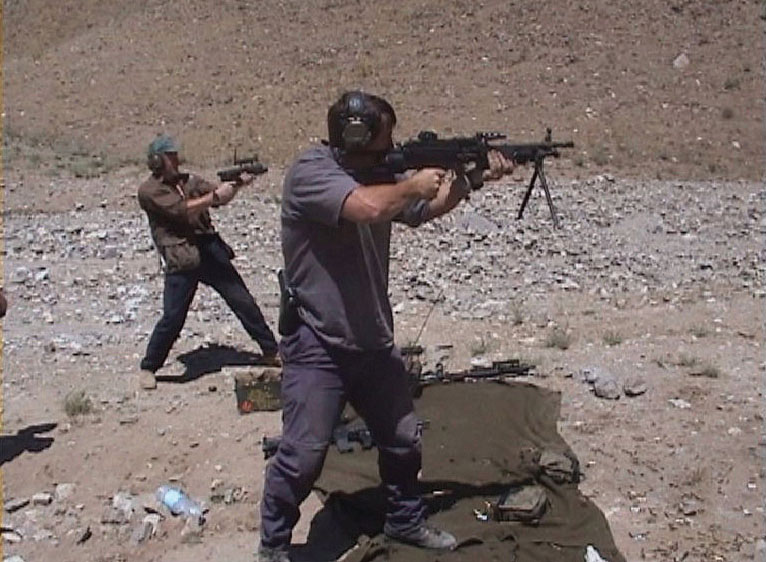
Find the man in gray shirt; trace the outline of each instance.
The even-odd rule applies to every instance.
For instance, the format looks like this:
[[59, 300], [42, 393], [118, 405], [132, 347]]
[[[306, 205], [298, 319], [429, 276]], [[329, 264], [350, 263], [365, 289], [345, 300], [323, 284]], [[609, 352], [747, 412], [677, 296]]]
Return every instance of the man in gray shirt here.
[[[381, 478], [389, 494], [384, 533], [391, 538], [426, 548], [451, 549], [457, 543], [452, 535], [425, 524], [425, 505], [418, 492], [417, 475], [421, 466], [421, 442], [406, 371], [399, 351], [394, 344], [392, 311], [388, 296], [389, 249], [392, 220], [416, 226], [452, 210], [467, 194], [471, 185], [466, 177], [448, 178], [444, 169], [423, 169], [408, 177], [396, 176], [380, 164], [392, 144], [392, 131], [397, 119], [392, 106], [382, 98], [357, 91], [345, 93], [328, 111], [329, 146], [316, 146], [302, 153], [287, 173], [284, 183], [281, 219], [286, 283], [294, 289], [298, 304], [294, 326], [280, 341], [283, 362], [283, 433], [277, 453], [267, 469], [261, 509], [261, 540], [256, 560], [284, 562], [301, 505], [319, 475], [334, 428], [347, 401], [365, 421], [377, 445]], [[513, 163], [492, 151], [487, 179], [496, 179], [513, 170]]]

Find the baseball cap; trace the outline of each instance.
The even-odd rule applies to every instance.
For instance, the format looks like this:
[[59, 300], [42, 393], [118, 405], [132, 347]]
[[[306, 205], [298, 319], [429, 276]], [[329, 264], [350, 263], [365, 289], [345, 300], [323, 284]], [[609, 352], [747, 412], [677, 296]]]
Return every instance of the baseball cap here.
[[163, 153], [172, 152], [178, 152], [178, 145], [172, 137], [166, 134], [160, 134], [151, 142], [148, 148], [148, 155], [150, 156]]

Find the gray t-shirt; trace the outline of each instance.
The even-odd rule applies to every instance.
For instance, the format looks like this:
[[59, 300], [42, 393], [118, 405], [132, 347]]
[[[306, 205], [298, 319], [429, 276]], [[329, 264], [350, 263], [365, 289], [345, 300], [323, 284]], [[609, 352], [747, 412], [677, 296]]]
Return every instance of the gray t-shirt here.
[[[281, 219], [282, 231], [282, 245], [287, 283], [294, 287], [301, 304], [301, 319], [330, 345], [353, 350], [377, 350], [393, 346], [393, 319], [388, 294], [389, 250], [391, 222], [372, 224], [357, 224], [341, 218], [341, 209], [348, 195], [359, 186], [396, 182], [403, 179], [384, 170], [365, 173], [344, 169], [335, 159], [331, 147], [316, 146], [302, 153], [286, 174], [283, 190]], [[415, 227], [423, 222], [428, 206], [426, 201], [417, 200], [395, 219]]]

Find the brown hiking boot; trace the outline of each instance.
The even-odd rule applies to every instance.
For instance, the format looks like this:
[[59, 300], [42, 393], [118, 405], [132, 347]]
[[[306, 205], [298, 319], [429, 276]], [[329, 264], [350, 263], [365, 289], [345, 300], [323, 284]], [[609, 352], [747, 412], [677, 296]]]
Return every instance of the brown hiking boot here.
[[156, 389], [157, 386], [155, 374], [149, 370], [141, 369], [138, 376], [138, 381], [140, 389], [145, 390], [151, 390]]

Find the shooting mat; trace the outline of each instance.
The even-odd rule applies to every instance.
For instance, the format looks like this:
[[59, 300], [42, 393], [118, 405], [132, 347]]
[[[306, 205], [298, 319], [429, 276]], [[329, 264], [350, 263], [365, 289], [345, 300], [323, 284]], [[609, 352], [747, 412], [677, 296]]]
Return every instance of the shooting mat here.
[[[429, 522], [454, 534], [460, 546], [453, 552], [427, 551], [389, 541], [382, 536], [383, 517], [385, 501], [378, 474], [376, 449], [342, 454], [332, 447], [316, 487], [325, 505], [313, 518], [307, 544], [293, 546], [292, 560], [330, 561], [339, 558], [352, 562], [384, 561], [421, 562], [450, 561], [583, 562], [587, 545], [593, 545], [608, 562], [626, 562], [615, 545], [607, 521], [595, 504], [580, 493], [576, 483], [559, 484], [533, 468], [528, 461], [530, 451], [537, 449], [573, 454], [557, 431], [560, 408], [560, 394], [528, 384], [482, 382], [442, 384], [427, 387], [416, 403], [416, 412], [428, 425], [423, 434], [423, 465], [421, 484], [429, 509]], [[531, 478], [544, 487], [550, 504], [537, 525], [478, 520], [474, 510], [485, 511], [485, 501], [494, 501], [514, 484]]]

